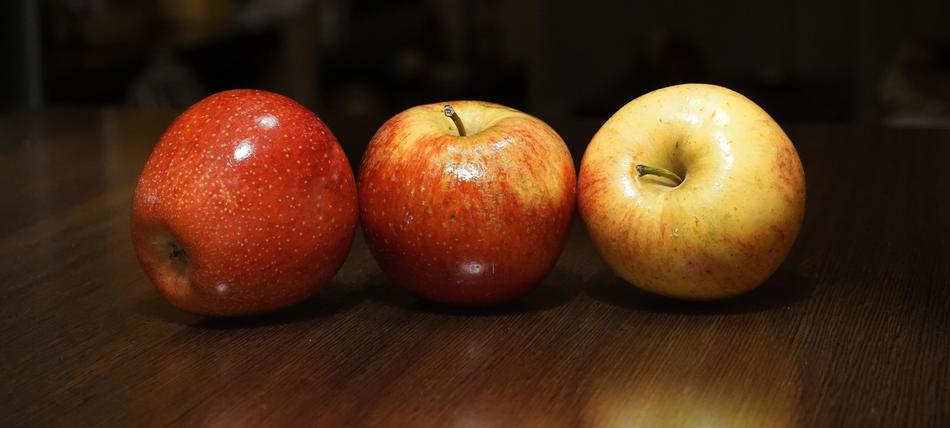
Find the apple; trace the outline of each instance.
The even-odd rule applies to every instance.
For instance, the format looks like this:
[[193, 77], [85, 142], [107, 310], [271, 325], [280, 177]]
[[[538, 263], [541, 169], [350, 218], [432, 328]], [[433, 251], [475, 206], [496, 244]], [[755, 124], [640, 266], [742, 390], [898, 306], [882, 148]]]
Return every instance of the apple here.
[[217, 93], [198, 102], [175, 119], [154, 148], [141, 173], [133, 197], [131, 219], [132, 238], [137, 257], [150, 279], [172, 304], [184, 310], [202, 315], [231, 316], [261, 313], [292, 305], [310, 297], [333, 277], [347, 256], [358, 220], [356, 185], [351, 167], [334, 135], [316, 115], [287, 97], [259, 90], [234, 90]]
[[767, 280], [783, 262], [799, 231], [803, 219], [806, 195], [804, 170], [794, 146], [780, 127], [766, 112], [744, 96], [723, 87], [700, 84], [686, 84], [656, 90], [631, 101], [612, 116], [593, 137], [582, 159], [578, 188], [579, 210], [593, 243], [609, 266], [626, 281], [646, 291], [678, 298], [699, 300], [723, 298], [749, 291]]
[[407, 109], [385, 122], [372, 138], [363, 158], [359, 176], [360, 216], [367, 244], [384, 273], [393, 283], [424, 299], [438, 303], [468, 305], [487, 305], [514, 300], [532, 290], [553, 267], [563, 248], [575, 203], [576, 175], [571, 155], [561, 137], [542, 121], [522, 112], [493, 103], [474, 101], [459, 101], [446, 104], [427, 104]]

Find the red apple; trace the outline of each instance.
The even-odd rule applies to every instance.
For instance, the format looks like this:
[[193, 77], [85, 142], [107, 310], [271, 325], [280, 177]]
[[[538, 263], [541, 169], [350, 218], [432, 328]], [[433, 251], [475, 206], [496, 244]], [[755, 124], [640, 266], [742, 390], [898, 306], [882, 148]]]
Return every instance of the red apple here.
[[258, 90], [233, 90], [212, 95], [189, 108], [170, 125], [147, 160], [135, 190], [131, 219], [132, 239], [140, 263], [151, 280], [173, 305], [190, 312], [207, 315], [228, 316], [262, 313], [305, 300], [335, 275], [348, 253], [358, 219], [356, 189], [352, 170], [334, 135], [318, 117], [299, 104], [283, 96]]
[[497, 104], [473, 101], [461, 101], [448, 104], [431, 104], [414, 107], [391, 118], [375, 133], [362, 160], [359, 185], [361, 219], [367, 244], [385, 274], [398, 286], [430, 301], [455, 304], [484, 305], [514, 300], [532, 290], [552, 268], [563, 248], [575, 201], [576, 176], [573, 161], [565, 144], [555, 131], [535, 117]]

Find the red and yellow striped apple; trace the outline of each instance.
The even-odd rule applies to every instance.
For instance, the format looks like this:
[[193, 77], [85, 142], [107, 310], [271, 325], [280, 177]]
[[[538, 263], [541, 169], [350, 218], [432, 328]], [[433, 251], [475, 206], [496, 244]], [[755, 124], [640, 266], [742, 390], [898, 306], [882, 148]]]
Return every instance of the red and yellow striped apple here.
[[333, 277], [346, 258], [358, 220], [356, 188], [352, 170], [334, 135], [316, 115], [291, 99], [265, 91], [235, 90], [215, 94], [195, 104], [174, 120], [151, 153], [140, 176], [133, 198], [131, 224], [133, 243], [140, 262], [154, 284], [174, 306], [198, 314], [228, 316], [268, 312], [306, 299]]
[[474, 101], [459, 101], [448, 104], [428, 104], [409, 109], [388, 120], [372, 138], [360, 167], [359, 186], [361, 221], [368, 246], [385, 274], [397, 285], [430, 301], [454, 304], [485, 305], [513, 300], [532, 290], [552, 268], [562, 250], [575, 203], [576, 176], [570, 153], [557, 133], [540, 120], [525, 113], [496, 104]]
[[585, 153], [580, 169], [578, 193], [579, 209], [594, 244], [609, 266], [628, 282], [649, 292], [686, 299], [716, 299], [743, 293], [763, 283], [777, 270], [789, 251], [802, 225], [806, 196], [804, 169], [791, 141], [771, 117], [752, 101], [729, 89], [711, 85], [689, 84], [664, 88], [639, 97], [617, 111], [594, 136]]

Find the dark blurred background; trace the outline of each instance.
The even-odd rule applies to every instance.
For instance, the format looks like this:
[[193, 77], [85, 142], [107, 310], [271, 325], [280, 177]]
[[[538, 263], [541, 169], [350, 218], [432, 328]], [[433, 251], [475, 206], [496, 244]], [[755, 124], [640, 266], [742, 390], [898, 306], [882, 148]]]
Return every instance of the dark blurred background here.
[[743, 92], [781, 121], [890, 123], [950, 127], [950, 0], [865, 1], [783, 0], [773, 2], [684, 0], [673, 2], [498, 0], [9, 0], [0, 7], [5, 58], [1, 73], [0, 110], [65, 106], [116, 106], [182, 108], [213, 92], [231, 88], [262, 88], [289, 95], [322, 115], [389, 115], [416, 104], [462, 98], [483, 99], [506, 104], [542, 116], [606, 118], [629, 100], [652, 89], [683, 82], [715, 82]]

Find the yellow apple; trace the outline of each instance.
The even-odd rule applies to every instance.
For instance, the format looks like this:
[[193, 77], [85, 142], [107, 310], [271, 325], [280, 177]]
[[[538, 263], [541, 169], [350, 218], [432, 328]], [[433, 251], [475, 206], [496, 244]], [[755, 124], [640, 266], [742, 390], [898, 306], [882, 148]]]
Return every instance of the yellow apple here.
[[641, 289], [666, 296], [698, 300], [723, 298], [749, 291], [766, 281], [783, 262], [799, 231], [803, 219], [806, 193], [804, 172], [796, 150], [786, 134], [764, 110], [740, 94], [722, 87], [702, 84], [685, 84], [657, 90], [631, 101], [612, 116], [592, 138], [581, 163], [578, 190], [579, 211], [599, 253], [619, 276]]

